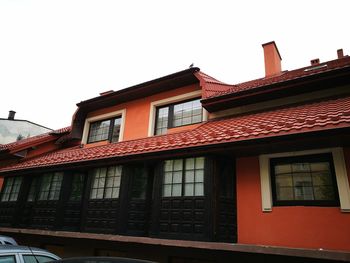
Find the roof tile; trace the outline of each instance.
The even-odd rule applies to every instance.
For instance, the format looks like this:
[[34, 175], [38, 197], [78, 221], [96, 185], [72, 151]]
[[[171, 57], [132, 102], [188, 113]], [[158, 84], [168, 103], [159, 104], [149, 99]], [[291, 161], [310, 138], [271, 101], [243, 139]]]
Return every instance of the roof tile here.
[[0, 172], [12, 171], [16, 170], [51, 166], [107, 158], [118, 157], [170, 150], [193, 147], [225, 143], [232, 143], [247, 140], [269, 137], [339, 128], [350, 127], [350, 97], [336, 99], [304, 105], [239, 116], [218, 120], [209, 121], [192, 130], [158, 136], [150, 137], [129, 141], [108, 144], [100, 146], [85, 148], [76, 147], [65, 149], [37, 157], [33, 159], [28, 159], [14, 165], [2, 168]]

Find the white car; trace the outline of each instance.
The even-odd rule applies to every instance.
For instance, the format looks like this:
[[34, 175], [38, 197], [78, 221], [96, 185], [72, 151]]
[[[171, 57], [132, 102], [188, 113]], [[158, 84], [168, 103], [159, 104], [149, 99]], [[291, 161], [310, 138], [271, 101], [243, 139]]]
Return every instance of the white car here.
[[38, 248], [22, 246], [10, 245], [1, 245], [0, 248], [0, 263], [43, 263], [51, 261], [59, 260], [61, 258], [60, 257], [45, 250]]
[[18, 245], [16, 241], [11, 237], [0, 235], [0, 244], [3, 245]]

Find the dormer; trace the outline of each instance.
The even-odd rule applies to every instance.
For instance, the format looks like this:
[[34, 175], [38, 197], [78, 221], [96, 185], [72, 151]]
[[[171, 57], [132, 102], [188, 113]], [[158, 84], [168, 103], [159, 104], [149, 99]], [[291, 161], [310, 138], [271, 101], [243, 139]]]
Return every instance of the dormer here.
[[71, 137], [80, 139], [82, 144], [88, 147], [93, 146], [141, 138], [175, 132], [179, 130], [190, 129], [207, 119], [206, 112], [201, 106], [202, 92], [200, 83], [195, 74], [199, 72], [199, 68], [191, 68], [160, 78], [117, 91], [110, 91], [102, 93], [101, 96], [77, 103], [78, 109], [73, 117]]

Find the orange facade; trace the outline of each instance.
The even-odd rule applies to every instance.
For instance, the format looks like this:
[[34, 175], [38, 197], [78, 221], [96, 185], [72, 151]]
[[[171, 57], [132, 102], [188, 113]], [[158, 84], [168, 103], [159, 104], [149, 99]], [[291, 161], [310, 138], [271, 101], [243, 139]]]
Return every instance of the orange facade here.
[[121, 104], [112, 107], [106, 108], [89, 113], [88, 117], [93, 117], [119, 110], [126, 109], [125, 124], [124, 132], [123, 141], [137, 139], [147, 137], [148, 135], [150, 108], [152, 102], [165, 99], [184, 94], [198, 90], [201, 90], [198, 84], [191, 85], [169, 91], [164, 92], [151, 96]]
[[[273, 207], [271, 212], [262, 212], [260, 180], [259, 157], [246, 157], [237, 159], [237, 205], [238, 243], [247, 244], [257, 244], [273, 246], [282, 246], [300, 248], [307, 248], [343, 250], [350, 250], [350, 213], [341, 212], [339, 207], [286, 206]], [[350, 171], [350, 149], [344, 151], [348, 171]]]

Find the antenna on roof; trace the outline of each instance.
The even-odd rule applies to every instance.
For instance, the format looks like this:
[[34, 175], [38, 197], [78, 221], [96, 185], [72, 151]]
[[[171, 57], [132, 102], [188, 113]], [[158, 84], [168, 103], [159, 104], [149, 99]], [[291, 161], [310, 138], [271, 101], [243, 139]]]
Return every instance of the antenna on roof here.
[[189, 68], [193, 68], [194, 64], [195, 63], [191, 63], [189, 67]]

